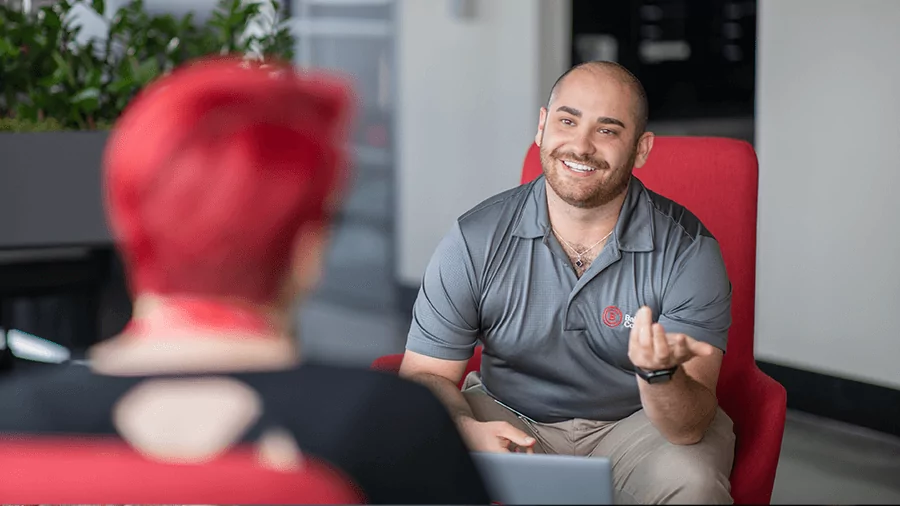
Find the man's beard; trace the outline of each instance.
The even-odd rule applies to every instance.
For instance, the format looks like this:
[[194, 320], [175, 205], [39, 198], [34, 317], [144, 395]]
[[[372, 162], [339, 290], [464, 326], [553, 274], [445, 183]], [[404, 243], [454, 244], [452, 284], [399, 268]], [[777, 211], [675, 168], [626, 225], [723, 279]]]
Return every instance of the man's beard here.
[[[586, 156], [581, 156], [556, 150], [548, 152], [541, 147], [540, 152], [542, 168], [547, 181], [553, 191], [565, 202], [574, 207], [585, 209], [596, 208], [607, 204], [623, 193], [627, 188], [633, 169], [636, 156], [636, 145], [628, 159], [627, 163], [611, 170], [609, 163], [602, 159]], [[588, 165], [597, 169], [598, 174], [581, 179], [563, 174], [562, 171], [570, 170], [563, 166], [562, 159]]]

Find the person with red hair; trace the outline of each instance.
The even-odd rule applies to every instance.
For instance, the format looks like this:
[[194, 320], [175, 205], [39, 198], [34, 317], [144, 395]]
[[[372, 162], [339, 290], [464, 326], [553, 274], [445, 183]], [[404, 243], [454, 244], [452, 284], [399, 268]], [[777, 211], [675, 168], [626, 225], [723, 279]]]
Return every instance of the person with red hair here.
[[293, 322], [295, 303], [315, 287], [326, 246], [328, 225], [346, 175], [345, 147], [353, 102], [350, 88], [334, 76], [297, 72], [285, 66], [263, 66], [219, 58], [194, 62], [151, 84], [128, 107], [110, 135], [104, 158], [105, 199], [110, 226], [124, 263], [134, 308], [132, 321], [121, 334], [89, 350], [87, 367], [72, 365], [0, 382], [0, 432], [110, 435], [122, 439], [145, 455], [168, 461], [203, 462], [239, 442], [264, 446], [262, 465], [292, 466], [305, 454], [323, 459], [346, 473], [371, 503], [488, 503], [488, 496], [464, 445], [445, 409], [425, 388], [385, 373], [302, 363]]

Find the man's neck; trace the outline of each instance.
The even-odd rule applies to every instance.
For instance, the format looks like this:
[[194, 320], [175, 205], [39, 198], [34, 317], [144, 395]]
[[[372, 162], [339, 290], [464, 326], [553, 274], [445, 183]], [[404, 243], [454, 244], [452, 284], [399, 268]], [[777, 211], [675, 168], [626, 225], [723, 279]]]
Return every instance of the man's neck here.
[[170, 296], [151, 294], [142, 294], [135, 299], [132, 319], [134, 323], [151, 328], [162, 326], [167, 328], [176, 327], [186, 327], [197, 330], [225, 330], [247, 334], [257, 334], [261, 337], [271, 337], [289, 334], [292, 328], [292, 321], [286, 304], [272, 304], [253, 303], [227, 298]]
[[612, 232], [616, 224], [624, 202], [627, 190], [609, 202], [601, 206], [593, 208], [580, 208], [569, 204], [564, 201], [547, 185], [547, 195], [548, 213], [553, 229], [568, 241], [588, 244], [600, 240]]
[[[295, 365], [299, 360], [296, 337], [291, 331], [293, 320], [289, 311], [272, 305], [249, 304], [219, 299], [188, 299], [149, 295], [141, 295], [135, 299], [132, 323], [120, 335], [92, 348], [88, 357], [92, 368], [99, 373], [115, 375], [145, 375], [167, 373], [200, 373], [282, 369]], [[191, 311], [202, 306], [202, 311]]]

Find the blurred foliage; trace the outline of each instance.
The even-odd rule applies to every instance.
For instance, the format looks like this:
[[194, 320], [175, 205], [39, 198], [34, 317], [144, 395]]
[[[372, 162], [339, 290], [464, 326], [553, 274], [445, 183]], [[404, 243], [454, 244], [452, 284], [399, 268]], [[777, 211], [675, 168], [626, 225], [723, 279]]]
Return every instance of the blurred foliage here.
[[[45, 118], [41, 120], [35, 120], [12, 117], [2, 117], [0, 120], [0, 132], [44, 132], [74, 130], [80, 130], [71, 126], [66, 126], [55, 118]], [[113, 125], [105, 120], [101, 120], [95, 123], [95, 129], [100, 130], [109, 130]]]
[[108, 22], [108, 36], [104, 40], [79, 38], [81, 27], [74, 21], [73, 8], [80, 3], [103, 18], [106, 10], [104, 0], [62, 0], [28, 14], [15, 7], [0, 5], [0, 131], [36, 131], [108, 128], [135, 94], [153, 80], [185, 62], [202, 56], [234, 54], [258, 60], [292, 60], [294, 41], [287, 28], [278, 17], [266, 14], [282, 12], [278, 1], [248, 2], [240, 0], [220, 0], [212, 15], [203, 23], [197, 23], [192, 13], [179, 18], [169, 14], [151, 15], [144, 8], [144, 0], [134, 0], [118, 10]]

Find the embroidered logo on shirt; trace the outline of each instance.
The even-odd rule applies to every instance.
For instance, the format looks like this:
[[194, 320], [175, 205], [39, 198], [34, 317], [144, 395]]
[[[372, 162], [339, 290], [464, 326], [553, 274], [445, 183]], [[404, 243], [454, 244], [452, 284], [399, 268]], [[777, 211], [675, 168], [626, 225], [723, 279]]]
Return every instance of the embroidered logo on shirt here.
[[619, 326], [622, 322], [623, 318], [623, 314], [621, 310], [614, 306], [607, 306], [602, 313], [602, 319], [603, 323], [609, 327], [613, 328]]
[[634, 317], [623, 313], [617, 306], [607, 306], [602, 313], [602, 320], [605, 325], [611, 328], [615, 328], [624, 323], [624, 328], [633, 328], [634, 324]]

